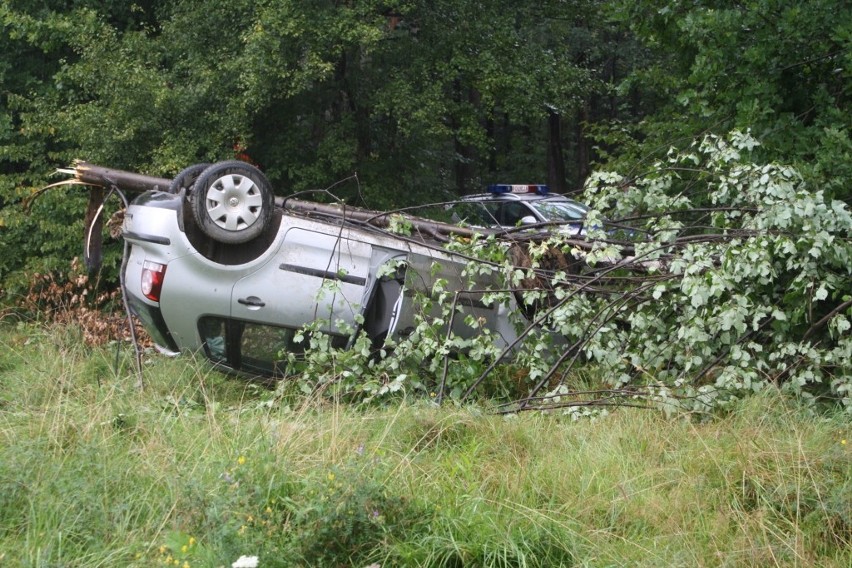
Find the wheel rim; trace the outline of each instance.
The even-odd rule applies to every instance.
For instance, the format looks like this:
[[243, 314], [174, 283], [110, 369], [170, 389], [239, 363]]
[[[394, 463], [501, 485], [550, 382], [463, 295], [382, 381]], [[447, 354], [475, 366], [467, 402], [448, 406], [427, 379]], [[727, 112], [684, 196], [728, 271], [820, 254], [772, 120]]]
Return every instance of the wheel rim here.
[[210, 218], [217, 226], [229, 231], [239, 231], [251, 226], [258, 218], [262, 212], [263, 202], [261, 191], [249, 177], [237, 174], [232, 174], [221, 177], [211, 184], [206, 194], [206, 209]]

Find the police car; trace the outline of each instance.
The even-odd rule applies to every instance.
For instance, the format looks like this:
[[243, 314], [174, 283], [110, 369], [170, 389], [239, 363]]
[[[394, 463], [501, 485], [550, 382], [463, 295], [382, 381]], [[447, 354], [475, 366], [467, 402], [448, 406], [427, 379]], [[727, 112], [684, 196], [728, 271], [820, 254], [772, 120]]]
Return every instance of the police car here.
[[583, 222], [590, 207], [560, 194], [550, 193], [548, 185], [536, 184], [493, 184], [488, 187], [487, 193], [467, 196], [452, 207], [452, 221], [472, 226], [503, 229], [544, 224], [559, 224], [560, 230], [573, 234], [583, 234]]

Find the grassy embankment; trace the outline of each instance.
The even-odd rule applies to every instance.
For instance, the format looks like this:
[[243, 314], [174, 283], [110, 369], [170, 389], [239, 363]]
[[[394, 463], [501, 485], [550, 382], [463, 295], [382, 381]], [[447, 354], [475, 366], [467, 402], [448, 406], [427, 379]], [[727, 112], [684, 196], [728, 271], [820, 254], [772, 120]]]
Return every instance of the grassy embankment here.
[[271, 393], [222, 376], [191, 360], [151, 357], [146, 366], [146, 388], [139, 392], [125, 356], [115, 372], [115, 350], [85, 349], [72, 331], [0, 325], [0, 566], [228, 566], [241, 555], [259, 555], [261, 566], [832, 566], [852, 566], [852, 451], [850, 419], [842, 414], [815, 416], [774, 394], [755, 396], [723, 417], [666, 419], [656, 412], [626, 409], [599, 420], [577, 422], [532, 413], [504, 419], [473, 408], [437, 408], [425, 402], [400, 401], [385, 408], [361, 409], [316, 401], [274, 400]]

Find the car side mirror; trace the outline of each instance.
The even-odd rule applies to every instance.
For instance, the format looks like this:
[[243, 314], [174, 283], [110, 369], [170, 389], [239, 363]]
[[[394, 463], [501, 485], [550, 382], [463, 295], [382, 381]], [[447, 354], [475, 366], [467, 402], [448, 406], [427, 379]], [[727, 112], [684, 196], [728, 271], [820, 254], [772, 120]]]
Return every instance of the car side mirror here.
[[534, 216], [530, 215], [526, 215], [521, 218], [519, 222], [520, 225], [531, 225], [536, 224], [539, 222], [538, 221]]

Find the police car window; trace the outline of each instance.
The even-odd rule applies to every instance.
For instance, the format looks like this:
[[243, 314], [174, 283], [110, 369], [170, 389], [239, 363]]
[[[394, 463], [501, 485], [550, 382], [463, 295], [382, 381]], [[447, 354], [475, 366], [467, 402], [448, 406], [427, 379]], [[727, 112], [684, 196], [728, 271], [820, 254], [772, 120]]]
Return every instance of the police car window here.
[[587, 211], [584, 207], [566, 202], [548, 201], [539, 201], [534, 203], [534, 207], [549, 221], [573, 221], [582, 220], [585, 216]]
[[452, 205], [452, 215], [451, 222], [475, 226], [490, 226], [495, 224], [494, 212], [496, 209], [496, 205], [492, 203], [466, 202], [460, 202]]
[[482, 210], [483, 212], [484, 224], [489, 225], [499, 224], [497, 218], [499, 210], [500, 204], [496, 202], [490, 202], [486, 201], [481, 203]]
[[501, 226], [510, 227], [518, 225], [523, 217], [533, 214], [522, 202], [508, 202], [500, 204], [497, 215], [497, 220]]

